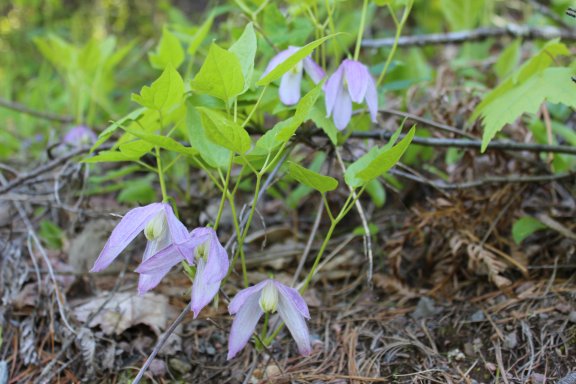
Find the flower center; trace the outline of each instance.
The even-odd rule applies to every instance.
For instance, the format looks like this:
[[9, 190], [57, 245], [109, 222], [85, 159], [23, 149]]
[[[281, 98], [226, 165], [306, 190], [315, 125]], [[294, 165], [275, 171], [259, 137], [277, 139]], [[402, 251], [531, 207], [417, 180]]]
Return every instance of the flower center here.
[[278, 303], [278, 291], [273, 283], [269, 282], [263, 289], [261, 293], [261, 298], [260, 296], [259, 304], [261, 308], [264, 312], [268, 312], [273, 313], [276, 311]]
[[146, 238], [150, 241], [156, 240], [162, 236], [166, 232], [167, 228], [167, 224], [165, 214], [162, 210], [150, 220], [146, 225], [144, 231]]
[[209, 245], [210, 241], [208, 240], [198, 246], [194, 249], [195, 255], [195, 259], [197, 260], [202, 259], [206, 262], [207, 262], [209, 250]]

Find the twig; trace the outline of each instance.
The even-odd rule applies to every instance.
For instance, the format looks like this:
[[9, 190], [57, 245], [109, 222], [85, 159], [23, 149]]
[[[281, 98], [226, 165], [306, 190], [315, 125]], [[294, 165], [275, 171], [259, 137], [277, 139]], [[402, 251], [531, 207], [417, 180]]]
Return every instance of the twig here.
[[132, 382], [132, 384], [138, 384], [144, 375], [146, 371], [158, 353], [174, 331], [177, 327], [184, 319], [185, 315], [190, 311], [191, 307], [191, 303], [189, 303], [182, 311], [175, 321], [174, 321], [163, 335], [161, 339], [157, 343], [136, 377]]
[[418, 182], [426, 184], [436, 188], [449, 190], [452, 189], [465, 189], [478, 187], [493, 184], [518, 183], [528, 183], [549, 182], [574, 177], [576, 176], [576, 172], [572, 172], [549, 175], [523, 176], [515, 176], [511, 175], [507, 176], [491, 176], [478, 180], [460, 183], [448, 183], [442, 180], [428, 180], [393, 168], [389, 173], [399, 176]]
[[2, 107], [43, 119], [48, 120], [54, 121], [62, 123], [70, 123], [74, 121], [74, 117], [70, 116], [64, 116], [51, 113], [34, 110], [22, 104], [4, 99], [5, 98], [0, 98], [0, 107]]
[[[505, 150], [520, 151], [539, 152], [562, 153], [576, 155], [576, 147], [560, 145], [530, 144], [520, 143], [509, 141], [491, 141], [486, 150]], [[444, 138], [432, 138], [414, 137], [412, 143], [426, 146], [480, 149], [482, 144], [481, 140], [448, 139]], [[392, 132], [380, 130], [364, 131], [360, 131], [351, 133], [351, 137], [360, 138], [388, 139], [392, 136]], [[400, 135], [401, 139], [406, 135]]]
[[[556, 38], [560, 38], [565, 41], [576, 41], [576, 33], [550, 26], [544, 27], [538, 27], [520, 26], [512, 24], [505, 27], [497, 28], [480, 28], [472, 30], [433, 34], [409, 36], [401, 36], [398, 41], [398, 46], [403, 47], [432, 45], [453, 44], [461, 44], [474, 41], [481, 41], [489, 38], [506, 37], [521, 38], [525, 40], [550, 40]], [[384, 38], [380, 39], [364, 39], [361, 46], [374, 48], [385, 47], [391, 47], [394, 43], [394, 38]]]

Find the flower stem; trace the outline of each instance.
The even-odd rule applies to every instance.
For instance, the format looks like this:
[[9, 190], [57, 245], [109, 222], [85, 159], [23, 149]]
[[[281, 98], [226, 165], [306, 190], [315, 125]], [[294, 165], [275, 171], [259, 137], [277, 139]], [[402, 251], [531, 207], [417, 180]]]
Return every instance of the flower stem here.
[[155, 149], [157, 164], [158, 173], [160, 185], [161, 186], [162, 200], [163, 202], [167, 202], [169, 198], [166, 189], [165, 181], [164, 176], [164, 171], [162, 167], [162, 163], [160, 154], [160, 150], [159, 146], [155, 146]]
[[362, 38], [365, 27], [367, 10], [368, 6], [368, 0], [364, 0], [363, 5], [361, 19], [357, 38], [355, 50], [354, 55], [354, 60], [357, 61], [359, 56]]
[[222, 196], [213, 229], [216, 231], [219, 225], [221, 218], [227, 194], [228, 194], [228, 190], [232, 167], [234, 154], [232, 153], [231, 152], [226, 177], [224, 183], [222, 194]]

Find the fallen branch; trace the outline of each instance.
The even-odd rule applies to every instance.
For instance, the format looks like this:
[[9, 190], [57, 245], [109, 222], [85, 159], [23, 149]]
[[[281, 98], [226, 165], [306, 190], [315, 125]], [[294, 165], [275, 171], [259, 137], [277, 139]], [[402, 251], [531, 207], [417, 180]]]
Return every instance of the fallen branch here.
[[22, 104], [4, 99], [0, 97], [0, 107], [2, 107], [16, 111], [22, 113], [35, 117], [47, 120], [54, 121], [62, 123], [70, 123], [74, 121], [74, 117], [68, 116], [64, 116], [51, 113], [47, 112], [38, 111], [30, 108]]
[[[468, 42], [481, 41], [490, 38], [506, 37], [519, 38], [526, 40], [549, 40], [559, 38], [565, 41], [576, 41], [576, 32], [561, 29], [554, 27], [538, 27], [520, 26], [512, 24], [505, 27], [499, 28], [486, 27], [473, 30], [410, 36], [403, 36], [398, 39], [398, 46], [404, 47], [451, 44], [462, 44]], [[371, 48], [390, 47], [394, 45], [394, 38], [383, 38], [379, 39], [366, 39], [362, 41], [362, 46]]]
[[[507, 150], [518, 151], [539, 152], [560, 153], [576, 155], [576, 147], [560, 145], [530, 144], [513, 142], [514, 141], [493, 141], [488, 144], [487, 150]], [[480, 149], [483, 141], [479, 140], [432, 138], [414, 137], [411, 143], [425, 146], [440, 147], [468, 148], [473, 149]], [[350, 137], [359, 138], [390, 139], [393, 133], [388, 131], [378, 130], [373, 131], [357, 132], [352, 133]], [[406, 135], [400, 135], [401, 139]]]

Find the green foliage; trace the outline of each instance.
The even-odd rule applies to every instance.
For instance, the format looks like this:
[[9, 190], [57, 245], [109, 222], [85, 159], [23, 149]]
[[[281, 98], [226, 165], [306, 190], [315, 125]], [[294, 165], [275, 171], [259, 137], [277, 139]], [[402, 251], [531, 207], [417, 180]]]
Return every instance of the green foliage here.
[[205, 107], [198, 107], [197, 110], [201, 113], [202, 123], [207, 136], [212, 142], [239, 154], [245, 154], [251, 147], [251, 140], [249, 135], [244, 128], [239, 125], [222, 113]]
[[203, 94], [207, 94], [223, 100], [229, 106], [232, 99], [239, 95], [244, 91], [245, 81], [243, 74], [243, 68], [238, 57], [235, 53], [226, 50], [213, 43], [203, 64], [199, 72], [191, 83], [191, 87], [193, 91]]
[[177, 37], [168, 30], [168, 28], [164, 27], [162, 37], [158, 46], [155, 52], [149, 54], [149, 59], [152, 67], [163, 70], [170, 66], [177, 69], [181, 65], [184, 60], [184, 51]]
[[293, 162], [287, 162], [288, 170], [288, 174], [299, 182], [322, 193], [334, 190], [338, 187], [338, 181], [330, 176], [325, 176], [320, 174], [316, 172], [305, 168]]
[[39, 236], [49, 249], [61, 249], [63, 245], [64, 234], [61, 228], [51, 221], [45, 219], [40, 222], [39, 232]]
[[530, 216], [524, 216], [519, 219], [513, 224], [512, 232], [513, 238], [516, 244], [520, 244], [522, 241], [535, 232], [539, 230], [545, 229], [548, 227], [538, 220]]
[[189, 44], [187, 51], [190, 56], [194, 56], [199, 47], [205, 39], [209, 32], [212, 26], [214, 18], [214, 14], [211, 14], [198, 29], [193, 36]]
[[157, 80], [153, 82], [150, 87], [146, 86], [142, 87], [140, 94], [132, 94], [132, 100], [148, 108], [162, 112], [167, 112], [176, 106], [181, 103], [184, 91], [184, 85], [181, 75], [170, 65], [168, 65]]
[[172, 152], [179, 153], [184, 155], [193, 156], [197, 155], [198, 153], [194, 148], [186, 147], [175, 140], [169, 137], [151, 133], [146, 132], [141, 130], [128, 128], [122, 128], [127, 132], [141, 139], [146, 142]]
[[254, 64], [257, 48], [257, 40], [253, 25], [252, 23], [248, 23], [239, 39], [229, 48], [229, 51], [235, 54], [238, 58], [240, 63], [245, 84], [242, 92], [245, 92], [250, 86], [254, 70]]
[[137, 179], [132, 179], [126, 182], [123, 187], [117, 198], [120, 203], [129, 203], [148, 204], [154, 202], [156, 199], [156, 191], [153, 187], [152, 181], [154, 177], [152, 174], [145, 177]]
[[513, 43], [507, 46], [504, 50], [500, 55], [498, 59], [494, 65], [494, 70], [499, 79], [502, 79], [511, 74], [516, 67], [520, 59], [521, 55], [522, 39], [515, 39]]
[[366, 190], [375, 206], [379, 208], [383, 207], [386, 201], [386, 191], [381, 183], [378, 179], [374, 179], [366, 184]]

